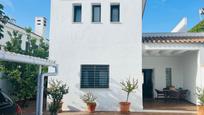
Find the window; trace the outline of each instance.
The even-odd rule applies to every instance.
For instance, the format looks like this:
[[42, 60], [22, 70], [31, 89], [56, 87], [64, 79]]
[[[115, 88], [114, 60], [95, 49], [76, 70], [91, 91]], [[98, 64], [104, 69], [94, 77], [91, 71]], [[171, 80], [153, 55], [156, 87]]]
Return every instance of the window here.
[[74, 11], [72, 12], [74, 13], [73, 16], [73, 22], [81, 22], [81, 8], [82, 10], [81, 5], [74, 5], [73, 8]]
[[172, 86], [172, 69], [170, 68], [166, 68], [166, 87]]
[[92, 22], [101, 22], [101, 5], [93, 5], [92, 8]]
[[29, 51], [30, 47], [30, 44], [27, 40], [25, 46], [26, 44], [25, 49], [25, 51]]
[[109, 88], [109, 65], [82, 65], [81, 68], [81, 88]]
[[111, 5], [111, 15], [110, 19], [111, 17], [111, 22], [119, 22], [120, 20], [120, 5]]

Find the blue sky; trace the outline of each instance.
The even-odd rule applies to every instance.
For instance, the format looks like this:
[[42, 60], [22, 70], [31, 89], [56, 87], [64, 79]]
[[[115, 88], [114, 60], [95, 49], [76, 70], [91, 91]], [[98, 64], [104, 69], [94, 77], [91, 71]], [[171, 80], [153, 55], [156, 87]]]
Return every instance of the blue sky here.
[[172, 30], [175, 26], [182, 18], [183, 17], [187, 17], [188, 19], [188, 27], [189, 29], [200, 21], [198, 10], [203, 7], [204, 7], [204, 0], [148, 0], [147, 6], [145, 12], [143, 19], [143, 31], [146, 32], [168, 32]]
[[[182, 18], [183, 17], [187, 17], [189, 23], [188, 28], [190, 28], [194, 25], [198, 23], [200, 20], [198, 12], [199, 8], [204, 7], [204, 0], [148, 0], [147, 5], [143, 19], [143, 32], [166, 32], [171, 31], [171, 30]], [[0, 3], [4, 4], [5, 8], [5, 12], [11, 17], [15, 19], [16, 19], [18, 25], [23, 26], [21, 27], [26, 27], [30, 26], [30, 27], [34, 28], [34, 17], [37, 16], [44, 16], [48, 19], [48, 23], [49, 23], [50, 15], [50, 1], [52, 0], [0, 0]], [[49, 31], [49, 27], [47, 27], [47, 34]]]

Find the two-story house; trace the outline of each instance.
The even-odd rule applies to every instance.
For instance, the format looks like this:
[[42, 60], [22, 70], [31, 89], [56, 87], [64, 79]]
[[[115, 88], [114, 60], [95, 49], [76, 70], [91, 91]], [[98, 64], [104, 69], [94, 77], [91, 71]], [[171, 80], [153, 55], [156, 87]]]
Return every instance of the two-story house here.
[[204, 72], [204, 64], [203, 60], [204, 52], [204, 33], [147, 33], [142, 35], [142, 17], [144, 9], [145, 0], [51, 0], [51, 7], [50, 52], [50, 60], [56, 60], [57, 65], [59, 63], [59, 74], [54, 79], [61, 80], [69, 84], [69, 94], [65, 95], [63, 101], [63, 110], [79, 111], [83, 110], [87, 107], [80, 98], [80, 96], [87, 92], [92, 92], [97, 98], [97, 110], [102, 111], [115, 111], [119, 110], [119, 102], [124, 101], [126, 97], [126, 93], [122, 91], [120, 82], [130, 77], [133, 77], [139, 81], [139, 86], [136, 92], [130, 95], [131, 109], [132, 111], [143, 110], [143, 99], [156, 97], [155, 89], [161, 90], [168, 86], [174, 86], [178, 88], [188, 89], [189, 93], [186, 99], [191, 102], [197, 104], [196, 94], [196, 87], [202, 87], [204, 79], [201, 77]]

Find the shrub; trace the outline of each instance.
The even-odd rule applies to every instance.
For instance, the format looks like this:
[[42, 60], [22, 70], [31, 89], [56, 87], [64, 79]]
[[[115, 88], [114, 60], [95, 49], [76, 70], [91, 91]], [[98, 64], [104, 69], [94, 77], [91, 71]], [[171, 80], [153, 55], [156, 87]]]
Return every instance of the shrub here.
[[87, 93], [82, 96], [81, 95], [81, 99], [85, 102], [84, 103], [88, 104], [89, 103], [96, 103], [96, 99], [97, 99], [93, 94], [89, 92], [90, 93]]
[[48, 107], [49, 107], [49, 111], [52, 112], [58, 112], [59, 108], [60, 110], [61, 104], [60, 105], [61, 101], [62, 100], [64, 95], [68, 93], [69, 87], [66, 85], [68, 84], [66, 84], [61, 81], [55, 80], [51, 80], [49, 83], [49, 89], [48, 87], [47, 92], [49, 97], [52, 101]]
[[204, 106], [204, 89], [198, 88], [197, 89], [197, 95], [200, 105]]
[[133, 77], [132, 81], [130, 78], [125, 81], [122, 81], [121, 83], [123, 92], [124, 91], [127, 92], [127, 97], [126, 101], [128, 102], [129, 97], [130, 93], [137, 89], [138, 87], [138, 80], [135, 80]]

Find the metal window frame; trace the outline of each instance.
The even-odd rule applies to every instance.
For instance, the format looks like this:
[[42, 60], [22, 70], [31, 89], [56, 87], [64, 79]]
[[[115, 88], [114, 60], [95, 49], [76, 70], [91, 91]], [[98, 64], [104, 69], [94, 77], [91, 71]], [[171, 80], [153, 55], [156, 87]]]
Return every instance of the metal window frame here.
[[[110, 85], [109, 82], [110, 84], [109, 80], [110, 82], [109, 78], [110, 80], [110, 65], [106, 64], [82, 64], [80, 67], [80, 88], [83, 89], [108, 89]], [[95, 87], [95, 86], [93, 87], [89, 87], [85, 88], [87, 87], [82, 87], [82, 70], [83, 72], [82, 67], [85, 66], [94, 66], [94, 73], [95, 71], [96, 66], [107, 66], [108, 68], [106, 69], [108, 69], [107, 73], [108, 71], [107, 82], [107, 87]], [[95, 79], [95, 72], [94, 74], [94, 79]], [[95, 80], [94, 80], [94, 84], [95, 84]]]

